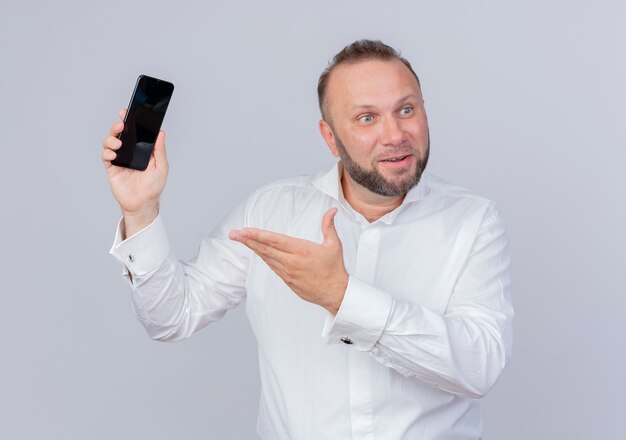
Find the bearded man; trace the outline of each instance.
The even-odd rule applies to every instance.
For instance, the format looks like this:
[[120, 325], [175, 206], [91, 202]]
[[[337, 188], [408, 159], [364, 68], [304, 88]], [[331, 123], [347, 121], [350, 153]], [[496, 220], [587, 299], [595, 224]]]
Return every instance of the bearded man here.
[[168, 172], [163, 132], [159, 135], [148, 169], [144, 172], [112, 166], [124, 123], [117, 121], [104, 141], [103, 160], [113, 193], [123, 212], [111, 253], [123, 263], [137, 315], [152, 338], [165, 341], [182, 340], [221, 317], [245, 298], [247, 314], [257, 341], [262, 389], [257, 430], [262, 439], [481, 439], [482, 422], [477, 399], [487, 394], [497, 380], [511, 353], [513, 311], [510, 294], [510, 263], [505, 228], [492, 202], [425, 172], [429, 154], [429, 129], [419, 81], [409, 62], [381, 41], [359, 40], [341, 50], [319, 78], [320, 132], [332, 155], [340, 159], [330, 170], [314, 176], [285, 179], [256, 190], [200, 244], [198, 255], [186, 263], [173, 257], [158, 206]]

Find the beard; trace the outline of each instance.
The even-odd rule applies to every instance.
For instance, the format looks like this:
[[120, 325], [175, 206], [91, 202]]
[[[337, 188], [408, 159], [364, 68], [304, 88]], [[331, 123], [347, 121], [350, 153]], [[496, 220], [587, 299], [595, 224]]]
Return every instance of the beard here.
[[429, 134], [425, 153], [423, 157], [417, 157], [412, 150], [402, 147], [396, 147], [397, 154], [410, 154], [414, 156], [416, 163], [416, 168], [414, 173], [410, 174], [410, 170], [402, 169], [393, 171], [397, 175], [407, 174], [406, 178], [396, 183], [388, 181], [379, 171], [375, 165], [379, 162], [375, 159], [372, 160], [372, 169], [369, 170], [364, 168], [352, 159], [340, 138], [334, 133], [335, 143], [345, 170], [354, 181], [372, 192], [383, 196], [394, 197], [405, 195], [411, 189], [416, 186], [419, 182], [428, 162], [430, 146], [430, 139]]

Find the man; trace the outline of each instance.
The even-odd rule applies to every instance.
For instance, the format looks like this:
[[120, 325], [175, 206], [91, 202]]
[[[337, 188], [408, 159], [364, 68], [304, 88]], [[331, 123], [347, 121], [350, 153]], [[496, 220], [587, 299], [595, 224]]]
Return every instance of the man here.
[[504, 228], [492, 202], [424, 173], [429, 153], [429, 131], [419, 81], [410, 64], [393, 49], [378, 41], [360, 40], [341, 50], [319, 80], [318, 91], [321, 112], [320, 131], [332, 154], [341, 160], [329, 171], [310, 178], [294, 178], [276, 182], [256, 191], [202, 242], [197, 257], [184, 263], [171, 256], [163, 222], [158, 215], [158, 201], [168, 175], [163, 132], [159, 135], [149, 167], [144, 173], [112, 166], [123, 124], [117, 121], [105, 141], [102, 156], [114, 195], [124, 211], [111, 252], [124, 264], [139, 319], [153, 338], [168, 341], [183, 339], [220, 317], [246, 297], [249, 321], [257, 339], [262, 388], [257, 431], [265, 439], [479, 439], [483, 431], [478, 401], [494, 385], [510, 354], [512, 310], [510, 295], [509, 260]]

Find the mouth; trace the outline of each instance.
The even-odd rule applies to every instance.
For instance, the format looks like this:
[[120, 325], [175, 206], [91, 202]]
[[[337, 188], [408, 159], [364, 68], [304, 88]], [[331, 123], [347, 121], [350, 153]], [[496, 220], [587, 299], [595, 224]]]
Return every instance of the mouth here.
[[388, 162], [398, 162], [403, 160], [409, 156], [410, 155], [403, 155], [401, 156], [397, 156], [381, 160], [381, 161]]
[[401, 155], [388, 158], [378, 161], [388, 167], [395, 168], [399, 168], [407, 166], [410, 162], [412, 158], [412, 155]]

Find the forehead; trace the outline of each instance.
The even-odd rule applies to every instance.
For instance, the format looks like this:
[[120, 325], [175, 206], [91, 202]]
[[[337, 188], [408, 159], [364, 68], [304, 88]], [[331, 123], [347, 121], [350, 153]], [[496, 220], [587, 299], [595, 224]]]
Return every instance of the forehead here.
[[421, 97], [421, 93], [416, 79], [407, 66], [397, 59], [385, 60], [372, 59], [351, 63], [340, 64], [332, 72], [329, 79], [327, 89], [327, 99], [330, 107], [340, 107], [345, 110], [352, 106], [367, 105], [376, 106], [394, 102], [402, 96], [415, 95]]

